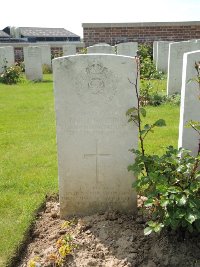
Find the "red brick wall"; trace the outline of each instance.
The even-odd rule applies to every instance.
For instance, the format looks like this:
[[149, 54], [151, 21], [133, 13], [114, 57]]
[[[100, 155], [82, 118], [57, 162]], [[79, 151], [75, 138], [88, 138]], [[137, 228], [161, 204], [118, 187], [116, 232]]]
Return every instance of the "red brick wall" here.
[[120, 42], [130, 42], [130, 41], [142, 43], [143, 42], [147, 42], [151, 43], [154, 41], [180, 41], [192, 39], [200, 39], [200, 22], [177, 22], [171, 23], [167, 22], [165, 23], [127, 23], [105, 24], [101, 23], [97, 24], [88, 23], [83, 25], [83, 34], [85, 45], [88, 46], [98, 43], [104, 42], [113, 45]]

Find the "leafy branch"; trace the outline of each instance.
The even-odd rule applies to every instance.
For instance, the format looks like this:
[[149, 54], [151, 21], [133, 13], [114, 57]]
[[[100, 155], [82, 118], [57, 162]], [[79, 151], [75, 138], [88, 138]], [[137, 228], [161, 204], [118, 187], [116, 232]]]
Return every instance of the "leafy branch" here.
[[[142, 107], [140, 107], [140, 98], [138, 86], [138, 82], [140, 70], [140, 61], [139, 57], [136, 57], [137, 69], [136, 74], [136, 78], [135, 83], [130, 81], [130, 78], [129, 81], [134, 86], [136, 94], [137, 102], [137, 107], [133, 107], [127, 110], [126, 115], [129, 117], [128, 122], [133, 122], [138, 128], [139, 134], [140, 146], [143, 158], [145, 156], [144, 141], [147, 136], [149, 132], [153, 132], [153, 128], [158, 127], [162, 127], [167, 125], [163, 119], [160, 119], [156, 121], [152, 124], [145, 124], [143, 128], [142, 127], [142, 117], [145, 118], [147, 113], [146, 111], [147, 110]], [[144, 161], [145, 169], [146, 173], [148, 173], [148, 167], [146, 163]]]
[[[137, 74], [135, 83], [131, 82], [134, 86], [136, 92], [137, 102], [137, 106], [129, 109], [125, 114], [129, 117], [128, 121], [134, 123], [138, 128], [139, 132], [140, 150], [132, 149], [131, 151], [136, 155], [134, 163], [128, 166], [128, 171], [133, 171], [137, 179], [133, 186], [140, 195], [146, 197], [143, 207], [145, 213], [146, 211], [150, 220], [148, 220], [143, 234], [148, 235], [153, 232], [160, 232], [164, 227], [176, 230], [182, 235], [186, 230], [190, 232], [196, 231], [200, 233], [200, 213], [199, 209], [200, 203], [200, 172], [199, 168], [200, 158], [200, 141], [199, 144], [198, 153], [196, 157], [190, 156], [190, 152], [182, 148], [176, 149], [171, 146], [168, 147], [163, 155], [159, 156], [155, 154], [151, 155], [145, 153], [144, 142], [149, 133], [153, 131], [155, 127], [161, 127], [166, 125], [164, 120], [160, 119], [153, 123], [142, 126], [143, 124], [142, 120], [146, 117], [147, 113], [145, 109], [140, 106], [140, 99], [138, 86], [139, 64], [139, 59], [137, 58]], [[189, 121], [188, 126], [192, 127], [200, 136], [200, 122]], [[200, 88], [200, 69], [198, 64], [198, 72], [199, 90]]]

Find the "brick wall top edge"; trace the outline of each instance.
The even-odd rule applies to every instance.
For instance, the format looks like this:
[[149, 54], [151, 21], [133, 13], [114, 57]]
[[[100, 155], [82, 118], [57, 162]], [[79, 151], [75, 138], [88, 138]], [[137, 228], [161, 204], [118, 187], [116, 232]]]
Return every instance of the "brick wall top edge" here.
[[147, 27], [164, 26], [188, 26], [199, 25], [200, 27], [200, 21], [184, 21], [180, 22], [154, 22], [132, 23], [82, 23], [82, 27], [85, 28], [111, 28], [116, 27], [114, 28], [123, 27]]

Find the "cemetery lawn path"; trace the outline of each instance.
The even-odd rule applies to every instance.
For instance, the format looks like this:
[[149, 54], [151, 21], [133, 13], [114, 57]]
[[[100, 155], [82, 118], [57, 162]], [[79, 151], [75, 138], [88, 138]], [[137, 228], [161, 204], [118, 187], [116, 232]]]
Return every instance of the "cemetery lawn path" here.
[[57, 192], [57, 163], [56, 146], [55, 123], [52, 75], [44, 75], [45, 79], [42, 83], [36, 83], [25, 81], [16, 85], [8, 85], [0, 84], [0, 180], [0, 267], [5, 267], [6, 263], [13, 254], [15, 249], [19, 245], [23, 238], [24, 233], [34, 219], [34, 212], [41, 204], [44, 200], [46, 194], [51, 194]]

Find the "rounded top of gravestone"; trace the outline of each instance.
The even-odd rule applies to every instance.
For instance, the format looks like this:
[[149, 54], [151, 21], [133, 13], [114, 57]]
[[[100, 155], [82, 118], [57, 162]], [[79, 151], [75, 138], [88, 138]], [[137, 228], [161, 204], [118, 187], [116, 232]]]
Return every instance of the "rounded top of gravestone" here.
[[93, 45], [94, 46], [111, 46], [109, 44], [105, 43], [100, 43]]

